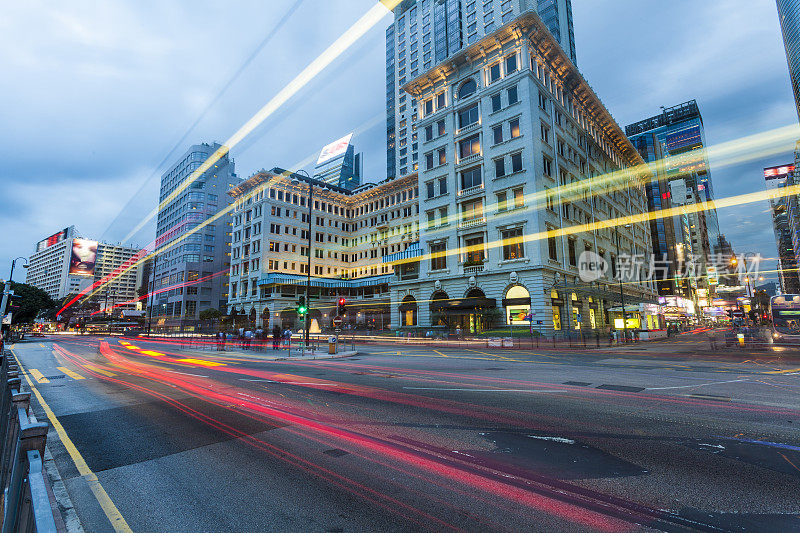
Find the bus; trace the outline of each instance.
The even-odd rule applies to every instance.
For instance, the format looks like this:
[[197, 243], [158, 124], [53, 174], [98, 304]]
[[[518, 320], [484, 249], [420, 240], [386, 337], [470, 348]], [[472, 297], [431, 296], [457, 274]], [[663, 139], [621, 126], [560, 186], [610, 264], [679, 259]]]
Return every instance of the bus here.
[[773, 296], [770, 300], [770, 314], [772, 323], [771, 328], [772, 338], [774, 342], [789, 343], [800, 343], [800, 294], [785, 294], [778, 296]]

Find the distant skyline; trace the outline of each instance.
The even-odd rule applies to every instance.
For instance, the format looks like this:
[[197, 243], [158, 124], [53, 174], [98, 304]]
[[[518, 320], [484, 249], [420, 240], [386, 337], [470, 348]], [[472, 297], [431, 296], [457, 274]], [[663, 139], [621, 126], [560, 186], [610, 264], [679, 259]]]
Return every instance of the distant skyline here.
[[[5, 105], [1, 110], [4, 193], [0, 208], [0, 277], [6, 277], [11, 257], [31, 255], [35, 242], [73, 223], [82, 234], [116, 243], [156, 205], [161, 161], [268, 32], [297, 1], [276, 0], [266, 5], [245, 2], [237, 6], [188, 3], [166, 5], [73, 3], [55, 6], [41, 2], [8, 5], [0, 26], [0, 61], [11, 82], [0, 87]], [[703, 115], [707, 140], [712, 145], [798, 123], [775, 3], [735, 1], [644, 3], [627, 0], [610, 3], [573, 2], [576, 50], [581, 71], [621, 126], [655, 115], [661, 109], [695, 98]], [[261, 169], [302, 163], [310, 170], [322, 146], [353, 130], [356, 149], [364, 153], [365, 182], [385, 178], [384, 31], [392, 19], [388, 15], [354, 47], [232, 151], [240, 177]], [[374, 4], [371, 0], [324, 2], [304, 0], [276, 35], [176, 151], [175, 158], [193, 143], [224, 140]], [[720, 228], [738, 252], [759, 252], [772, 259], [777, 255], [768, 206], [765, 202], [719, 211]], [[792, 161], [791, 145], [785, 153], [711, 170], [716, 198], [763, 190], [762, 168]], [[133, 240], [146, 246], [156, 235], [151, 222]]]

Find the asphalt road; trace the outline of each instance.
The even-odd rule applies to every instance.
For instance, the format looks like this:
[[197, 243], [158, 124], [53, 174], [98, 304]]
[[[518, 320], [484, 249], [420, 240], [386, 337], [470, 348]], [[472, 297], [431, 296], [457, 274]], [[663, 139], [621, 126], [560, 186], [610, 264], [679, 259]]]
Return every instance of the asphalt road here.
[[772, 353], [754, 355], [730, 351], [694, 356], [689, 351], [639, 347], [585, 351], [499, 351], [416, 347], [402, 345], [366, 346], [353, 358], [308, 361], [264, 361], [262, 354], [184, 350], [171, 344], [113, 338], [58, 337], [11, 347], [36, 392], [46, 403], [34, 405], [38, 418], [52, 422], [48, 445], [81, 524], [88, 531], [373, 531], [800, 531], [800, 363]]

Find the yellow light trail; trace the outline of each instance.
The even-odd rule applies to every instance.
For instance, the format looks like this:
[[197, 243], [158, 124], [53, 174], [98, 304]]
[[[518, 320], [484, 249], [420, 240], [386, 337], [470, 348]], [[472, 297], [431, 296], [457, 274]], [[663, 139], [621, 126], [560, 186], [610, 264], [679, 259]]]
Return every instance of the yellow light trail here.
[[279, 109], [334, 61], [339, 57], [399, 4], [401, 0], [380, 0], [280, 91], [260, 109], [189, 176], [153, 210], [141, 221], [133, 229], [122, 241], [127, 242], [134, 235], [163, 208], [178, 197], [184, 190], [215, 164], [265, 120]]

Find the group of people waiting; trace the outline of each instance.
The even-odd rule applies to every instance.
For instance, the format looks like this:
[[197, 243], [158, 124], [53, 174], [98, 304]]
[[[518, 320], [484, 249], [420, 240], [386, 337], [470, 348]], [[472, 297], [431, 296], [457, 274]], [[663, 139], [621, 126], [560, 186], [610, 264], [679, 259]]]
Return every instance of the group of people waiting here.
[[[232, 332], [226, 332], [220, 331], [215, 335], [217, 351], [224, 351], [227, 345], [237, 346], [244, 350], [254, 349], [259, 351], [264, 349], [269, 339], [269, 334], [261, 328], [254, 329], [255, 331], [242, 327]], [[272, 331], [272, 346], [273, 350], [277, 350], [290, 347], [290, 342], [293, 334], [290, 328], [282, 329], [276, 324]]]

